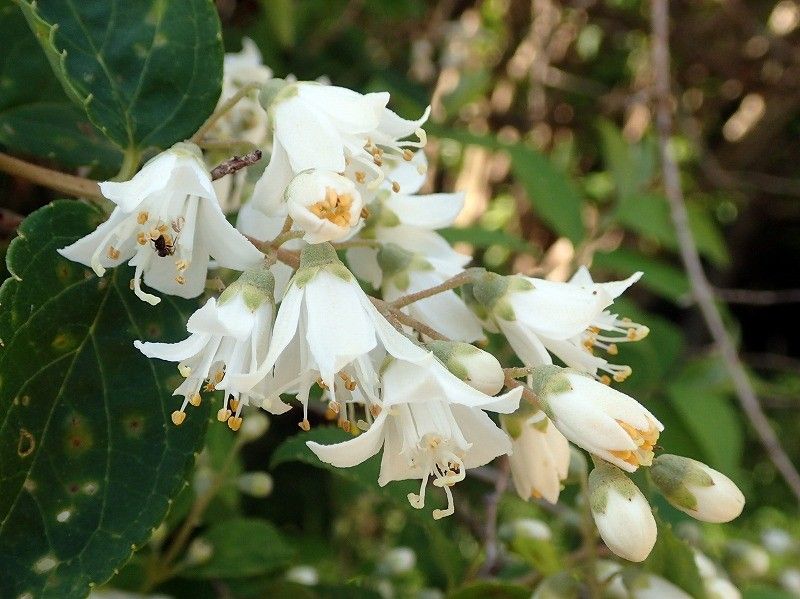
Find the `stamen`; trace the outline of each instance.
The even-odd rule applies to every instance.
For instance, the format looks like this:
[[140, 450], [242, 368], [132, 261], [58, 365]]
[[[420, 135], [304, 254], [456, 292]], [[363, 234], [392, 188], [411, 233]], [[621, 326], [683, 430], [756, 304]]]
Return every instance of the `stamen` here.
[[196, 407], [201, 405], [202, 399], [200, 394], [198, 393], [194, 393], [188, 400], [190, 404]]
[[217, 417], [218, 421], [222, 422], [226, 422], [231, 416], [232, 415], [231, 411], [224, 407], [217, 412]]
[[176, 283], [177, 283], [180, 285], [184, 285], [186, 281], [184, 276], [182, 275], [177, 275], [175, 278]]
[[117, 249], [110, 245], [108, 248], [108, 250], [107, 254], [110, 259], [115, 260], [119, 259], [120, 255], [120, 253]]
[[242, 418], [240, 417], [231, 416], [227, 421], [228, 426], [231, 430], [236, 431], [240, 429], [242, 422]]
[[147, 234], [143, 232], [139, 232], [137, 235], [137, 243], [140, 245], [144, 245], [148, 243], [148, 238]]
[[444, 487], [448, 502], [447, 508], [445, 510], [437, 509], [433, 510], [432, 515], [435, 520], [438, 520], [451, 515], [454, 514], [454, 502], [452, 493], [449, 487]]
[[363, 171], [356, 171], [355, 174], [355, 178], [357, 183], [362, 184], [366, 181], [366, 173]]
[[299, 428], [306, 432], [310, 430], [310, 425], [309, 420], [304, 418], [300, 423], [298, 423]]
[[175, 426], [180, 426], [184, 421], [186, 417], [186, 413], [180, 410], [175, 410], [171, 415], [171, 420]]
[[149, 217], [148, 212], [144, 211], [140, 211], [137, 216], [137, 223], [141, 225], [145, 224]]
[[392, 181], [391, 188], [392, 186], [392, 190], [396, 193], [399, 193], [401, 189], [400, 184], [396, 181]]

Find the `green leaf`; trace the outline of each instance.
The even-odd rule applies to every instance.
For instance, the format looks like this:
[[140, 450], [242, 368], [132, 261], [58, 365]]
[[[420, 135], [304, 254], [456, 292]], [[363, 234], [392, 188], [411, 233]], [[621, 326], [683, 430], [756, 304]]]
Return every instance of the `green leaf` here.
[[460, 228], [453, 227], [437, 230], [449, 243], [464, 242], [481, 248], [485, 248], [495, 245], [502, 246], [517, 252], [540, 256], [542, 251], [527, 241], [517, 236], [502, 230], [488, 230], [477, 226]]
[[211, 557], [201, 564], [190, 566], [182, 570], [180, 576], [188, 578], [237, 578], [261, 575], [280, 568], [288, 563], [292, 555], [292, 550], [275, 527], [265, 520], [250, 518], [239, 518], [219, 522], [198, 538], [208, 544], [211, 550]]
[[66, 97], [29, 29], [23, 16], [10, 0], [0, 0], [0, 37], [3, 41], [3, 51], [0, 55], [0, 144], [13, 151], [53, 159], [66, 167], [100, 165], [104, 172], [113, 173], [118, 169], [122, 153], [91, 125], [83, 111], [78, 108]]
[[690, 296], [690, 286], [686, 276], [682, 270], [660, 260], [642, 254], [626, 248], [619, 248], [609, 253], [596, 253], [594, 260], [594, 267], [610, 270], [621, 276], [628, 276], [637, 271], [641, 271], [645, 273], [639, 284], [666, 299], [679, 304], [685, 303]]
[[518, 585], [502, 582], [493, 582], [479, 582], [462, 588], [448, 595], [448, 599], [528, 599], [532, 593], [528, 588]]
[[186, 335], [183, 323], [193, 303], [166, 298], [156, 308], [139, 301], [128, 288], [132, 270], [122, 266], [98, 279], [89, 269], [61, 258], [55, 251], [91, 231], [104, 216], [97, 209], [75, 201], [61, 201], [44, 207], [26, 218], [6, 257], [12, 276], [0, 289], [0, 337], [3, 347], [0, 357], [0, 469], [0, 559], [3, 564], [0, 597], [84, 597], [93, 585], [106, 581], [163, 519], [199, 448], [207, 421], [207, 406], [196, 409], [179, 429], [171, 424], [170, 415], [176, 402], [170, 395], [180, 379], [172, 365], [147, 359], [132, 346], [135, 339], [175, 341]]
[[167, 147], [190, 136], [214, 109], [221, 87], [223, 52], [219, 20], [212, 0], [184, 0], [177, 2], [162, 0], [108, 0], [101, 2], [15, 0], [43, 48], [52, 68], [68, 96], [87, 113], [91, 121], [110, 139], [122, 148], [143, 149], [152, 146]]
[[762, 585], [754, 585], [748, 587], [743, 590], [743, 599], [792, 599], [797, 596], [779, 589]]
[[705, 599], [706, 595], [703, 583], [694, 559], [693, 551], [688, 544], [675, 535], [670, 525], [663, 522], [657, 515], [658, 535], [656, 544], [644, 564], [645, 569], [666, 579], [683, 589], [692, 597], [696, 599]]
[[602, 143], [603, 157], [606, 165], [610, 171], [617, 190], [617, 194], [622, 202], [640, 192], [645, 183], [652, 177], [652, 168], [643, 169], [636, 159], [639, 148], [628, 143], [622, 136], [618, 128], [608, 120], [602, 119], [598, 124], [598, 129]]
[[508, 148], [512, 159], [512, 166], [514, 175], [524, 188], [537, 216], [541, 218], [558, 233], [567, 237], [576, 244], [583, 239], [585, 231], [581, 213], [583, 204], [583, 197], [567, 174], [557, 170], [547, 158], [533, 149], [520, 145]]

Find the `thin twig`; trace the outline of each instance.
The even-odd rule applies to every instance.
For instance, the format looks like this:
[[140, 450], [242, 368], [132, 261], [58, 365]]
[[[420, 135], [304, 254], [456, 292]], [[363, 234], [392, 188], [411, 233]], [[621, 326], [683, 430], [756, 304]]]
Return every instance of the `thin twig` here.
[[498, 458], [496, 464], [497, 475], [493, 491], [486, 496], [485, 519], [483, 538], [486, 550], [485, 559], [478, 574], [484, 577], [489, 576], [496, 572], [500, 559], [500, 547], [497, 537], [497, 527], [498, 509], [500, 501], [507, 488], [510, 470], [510, 464], [507, 456], [503, 455]]
[[92, 180], [67, 174], [30, 163], [0, 152], [0, 171], [29, 180], [35, 183], [75, 197], [96, 200], [103, 200], [98, 183]]
[[668, 0], [652, 0], [651, 9], [653, 71], [655, 75], [654, 87], [656, 104], [656, 118], [665, 190], [678, 240], [681, 257], [690, 280], [693, 293], [709, 331], [719, 349], [734, 386], [737, 397], [768, 455], [798, 500], [800, 500], [800, 476], [787, 455], [762, 410], [750, 381], [714, 300], [714, 291], [706, 277], [688, 222], [688, 217], [680, 182], [679, 171], [670, 151], [669, 142], [673, 127], [670, 88], [669, 22]]
[[259, 89], [260, 85], [256, 83], [252, 83], [244, 86], [226, 101], [210, 116], [190, 139], [191, 143], [197, 143], [203, 140], [205, 134], [209, 132], [220, 118], [228, 112], [242, 99], [254, 90]]
[[777, 304], [790, 303], [796, 303], [800, 302], [800, 289], [770, 290], [728, 289], [723, 289], [717, 288], [714, 293], [718, 298], [727, 303], [755, 305], [765, 306]]
[[391, 302], [391, 306], [399, 309], [425, 298], [468, 284], [473, 281], [473, 273], [471, 268], [458, 274], [446, 280], [440, 284], [418, 292], [405, 295]]
[[261, 150], [257, 149], [249, 153], [242, 156], [234, 156], [212, 169], [211, 174], [212, 181], [217, 180], [225, 176], [236, 172], [241, 169], [251, 165], [261, 159], [262, 155]]

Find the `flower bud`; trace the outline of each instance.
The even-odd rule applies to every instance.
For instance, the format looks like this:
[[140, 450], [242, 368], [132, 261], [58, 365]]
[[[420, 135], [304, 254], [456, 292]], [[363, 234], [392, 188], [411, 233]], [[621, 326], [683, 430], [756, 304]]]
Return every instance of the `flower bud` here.
[[416, 555], [414, 551], [407, 547], [397, 547], [390, 550], [384, 557], [381, 564], [383, 569], [390, 575], [396, 575], [408, 572], [414, 568], [416, 564]]
[[633, 599], [692, 599], [690, 595], [672, 583], [659, 576], [633, 569], [625, 569], [622, 575], [624, 585], [628, 592], [627, 596]]
[[314, 244], [330, 241], [339, 241], [350, 235], [354, 228], [358, 225], [363, 205], [362, 197], [352, 181], [334, 172], [318, 170], [307, 170], [295, 176], [286, 188], [285, 195], [289, 216], [293, 219], [295, 228], [305, 233], [303, 238], [306, 242]]
[[534, 592], [530, 599], [578, 599], [580, 590], [580, 584], [577, 579], [567, 572], [560, 572], [544, 579]]
[[727, 570], [737, 579], [749, 581], [753, 579], [762, 577], [768, 573], [770, 565], [770, 558], [768, 553], [761, 547], [753, 543], [742, 540], [735, 540], [728, 543], [726, 547], [725, 564]]
[[515, 538], [524, 538], [548, 542], [552, 540], [552, 532], [549, 526], [541, 520], [530, 518], [522, 518], [503, 525], [500, 530], [500, 537], [506, 540], [511, 540]]
[[313, 586], [319, 583], [319, 574], [315, 567], [307, 565], [299, 565], [289, 569], [284, 576], [288, 581], [307, 586]]
[[796, 596], [800, 596], [800, 569], [790, 568], [783, 571], [779, 576], [779, 581], [783, 589]]
[[262, 498], [267, 496], [272, 492], [274, 484], [271, 476], [265, 472], [249, 472], [239, 476], [236, 482], [237, 488], [243, 493], [253, 497]]
[[188, 565], [199, 565], [205, 563], [212, 557], [214, 548], [210, 542], [201, 537], [193, 540], [189, 546], [186, 553], [186, 561]]
[[269, 418], [261, 412], [256, 412], [248, 415], [247, 419], [244, 419], [239, 433], [240, 437], [246, 442], [254, 441], [264, 435], [268, 429], [270, 424]]
[[664, 453], [654, 460], [651, 469], [652, 479], [670, 503], [678, 509], [701, 521], [716, 523], [727, 522], [737, 517], [742, 511], [745, 501], [743, 494], [729, 478], [704, 464], [692, 459]]
[[647, 500], [635, 484], [619, 469], [609, 464], [600, 464], [589, 474], [589, 500], [592, 513], [601, 537], [611, 551], [622, 558], [636, 562], [640, 562], [647, 558], [655, 543], [657, 534], [656, 523]]
[[503, 388], [505, 375], [499, 362], [493, 355], [467, 343], [443, 341], [433, 341], [426, 345], [433, 353], [448, 369], [453, 374], [477, 390], [491, 396], [495, 395]]
[[704, 581], [704, 586], [706, 593], [707, 599], [741, 599], [742, 595], [740, 591], [727, 579], [720, 577], [715, 577]]

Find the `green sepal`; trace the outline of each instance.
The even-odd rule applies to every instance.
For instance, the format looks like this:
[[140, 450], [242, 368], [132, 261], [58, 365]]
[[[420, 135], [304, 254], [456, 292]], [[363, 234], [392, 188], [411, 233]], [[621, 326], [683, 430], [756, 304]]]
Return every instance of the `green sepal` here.
[[[264, 84], [260, 90], [258, 98], [259, 102], [264, 109], [272, 117], [274, 108], [279, 102], [286, 100], [298, 94], [297, 85], [288, 82], [283, 79], [271, 79]], [[270, 122], [274, 124], [274, 119], [270, 117]]]
[[694, 461], [683, 457], [670, 454], [663, 454], [654, 459], [650, 469], [650, 473], [653, 481], [662, 493], [669, 501], [686, 509], [696, 510], [698, 503], [694, 494], [690, 491], [689, 487], [709, 487], [714, 485], [713, 480], [709, 474], [695, 465]]
[[590, 472], [588, 481], [589, 493], [589, 499], [592, 512], [604, 514], [607, 506], [608, 494], [612, 489], [628, 500], [632, 500], [639, 492], [636, 486], [619, 468], [605, 462], [599, 461], [594, 469]]
[[274, 293], [275, 281], [274, 276], [268, 268], [258, 268], [245, 271], [237, 280], [225, 289], [218, 299], [218, 304], [223, 305], [240, 294], [245, 304], [250, 311], [254, 312], [266, 301], [274, 305]]
[[529, 376], [530, 386], [539, 399], [543, 410], [548, 417], [553, 419], [552, 411], [549, 406], [548, 398], [555, 394], [567, 393], [573, 389], [565, 373], [573, 371], [554, 365], [541, 365], [539, 366], [531, 367]]
[[347, 282], [352, 280], [353, 276], [339, 258], [334, 247], [329, 242], [319, 244], [309, 245], [301, 250], [299, 266], [290, 284], [294, 284], [301, 288], [308, 284], [322, 269]]
[[472, 296], [490, 314], [507, 321], [515, 321], [516, 315], [506, 296], [510, 293], [523, 292], [533, 290], [535, 286], [526, 279], [517, 275], [503, 276], [490, 272], [484, 272], [479, 276], [475, 277], [471, 292]]
[[405, 291], [410, 285], [410, 271], [428, 271], [433, 270], [433, 266], [420, 255], [409, 251], [392, 242], [381, 246], [378, 252], [377, 260], [383, 274], [383, 280], [391, 282], [399, 291]]

